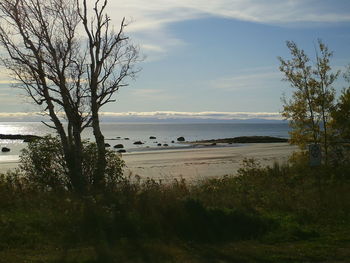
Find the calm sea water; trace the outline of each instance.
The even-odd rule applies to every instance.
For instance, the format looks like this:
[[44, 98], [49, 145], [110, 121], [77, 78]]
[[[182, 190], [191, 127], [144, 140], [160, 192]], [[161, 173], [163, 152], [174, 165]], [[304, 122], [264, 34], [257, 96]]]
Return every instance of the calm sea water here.
[[[105, 136], [106, 140], [112, 147], [117, 144], [123, 144], [125, 149], [129, 152], [159, 149], [164, 149], [164, 146], [158, 148], [157, 143], [167, 144], [171, 147], [187, 147], [182, 144], [177, 144], [176, 139], [182, 135], [188, 141], [192, 141], [206, 139], [215, 139], [242, 136], [251, 136], [255, 135], [262, 136], [271, 136], [284, 138], [288, 138], [288, 133], [289, 129], [287, 123], [271, 123], [273, 124], [261, 123], [257, 124], [251, 123], [240, 124], [224, 123], [188, 123], [184, 124], [174, 123], [102, 123], [102, 129]], [[53, 134], [53, 130], [42, 124], [37, 122], [0, 122], [0, 134], [32, 134], [41, 136], [48, 134]], [[0, 147], [7, 147], [12, 150], [8, 153], [0, 153], [0, 162], [16, 161], [21, 150], [27, 145], [20, 140], [0, 140]], [[93, 138], [92, 129], [87, 129], [83, 134], [83, 138]], [[137, 146], [132, 143], [139, 140], [145, 143], [141, 146]], [[152, 140], [148, 139], [153, 135], [158, 139]], [[170, 142], [175, 140], [175, 144]], [[124, 139], [129, 137], [129, 140]]]

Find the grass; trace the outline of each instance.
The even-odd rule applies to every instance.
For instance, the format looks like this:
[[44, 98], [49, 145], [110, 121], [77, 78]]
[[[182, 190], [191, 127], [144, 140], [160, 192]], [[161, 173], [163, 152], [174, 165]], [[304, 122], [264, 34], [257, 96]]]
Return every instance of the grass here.
[[206, 180], [194, 185], [188, 185], [184, 180], [175, 181], [171, 184], [164, 184], [151, 180], [142, 181], [132, 180], [124, 180], [115, 187], [98, 196], [78, 197], [67, 191], [38, 187], [14, 173], [0, 178], [0, 262], [167, 262], [346, 262], [350, 257], [350, 172], [349, 166], [310, 168], [300, 160], [288, 164], [262, 168], [255, 160], [246, 160], [237, 175]]

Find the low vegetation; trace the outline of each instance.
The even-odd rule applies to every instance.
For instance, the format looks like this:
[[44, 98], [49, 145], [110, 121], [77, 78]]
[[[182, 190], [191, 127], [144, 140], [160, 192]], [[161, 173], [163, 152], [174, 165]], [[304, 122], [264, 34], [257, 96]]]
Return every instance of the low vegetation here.
[[[143, 180], [136, 176], [118, 177], [118, 181], [110, 181], [104, 192], [96, 194], [92, 192], [82, 197], [65, 187], [58, 181], [33, 180], [27, 162], [27, 169], [1, 176], [0, 181], [0, 205], [1, 209], [0, 240], [0, 262], [346, 262], [350, 256], [350, 166], [343, 164], [330, 168], [325, 166], [310, 168], [305, 160], [304, 156], [299, 154], [294, 156], [290, 163], [263, 168], [253, 159], [246, 159], [236, 175], [206, 180], [194, 185], [187, 184], [185, 180], [176, 180], [170, 184], [164, 184], [149, 179]], [[44, 147], [32, 144], [30, 151], [38, 151]], [[53, 168], [48, 161], [46, 169]], [[27, 158], [33, 158], [25, 152]], [[44, 177], [46, 172], [39, 176]]]

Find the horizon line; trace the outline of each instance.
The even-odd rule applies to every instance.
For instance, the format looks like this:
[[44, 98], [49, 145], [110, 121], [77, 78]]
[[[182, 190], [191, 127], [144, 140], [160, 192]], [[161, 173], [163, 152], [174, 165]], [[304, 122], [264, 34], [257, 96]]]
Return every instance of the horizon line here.
[[[192, 111], [187, 112], [183, 111], [151, 111], [143, 112], [131, 111], [126, 112], [100, 112], [100, 118], [126, 119], [124, 118], [133, 119], [150, 119], [167, 120], [165, 119], [173, 120], [180, 119], [215, 120], [247, 120], [251, 119], [274, 120], [283, 120], [281, 113], [277, 112], [253, 112], [239, 111], [235, 112], [219, 111], [200, 111], [196, 112]], [[7, 119], [11, 118], [16, 119], [32, 118], [37, 119], [46, 119], [42, 112], [2, 112], [0, 115], [0, 120], [5, 118]], [[64, 116], [64, 113], [58, 113], [58, 115]]]

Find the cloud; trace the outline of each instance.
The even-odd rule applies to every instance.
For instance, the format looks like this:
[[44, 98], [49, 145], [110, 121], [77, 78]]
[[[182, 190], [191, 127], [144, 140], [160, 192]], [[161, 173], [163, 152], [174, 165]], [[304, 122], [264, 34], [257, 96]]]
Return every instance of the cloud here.
[[[2, 66], [0, 66], [0, 85], [3, 84], [9, 85], [12, 84], [19, 83], [14, 80], [10, 78], [9, 71], [5, 68]], [[2, 55], [1, 53], [0, 55]]]
[[348, 4], [341, 5], [340, 1], [300, 0], [287, 0], [283, 1], [277, 0], [193, 0], [149, 0], [146, 5], [144, 0], [123, 0], [108, 3], [110, 10], [113, 10], [113, 17], [117, 16], [122, 17], [132, 17], [135, 22], [131, 25], [130, 29], [134, 31], [142, 31], [146, 29], [154, 28], [158, 29], [169, 23], [212, 16], [262, 23], [278, 23], [315, 22], [333, 23], [336, 22], [350, 22], [350, 13], [345, 8]]
[[[180, 39], [168, 31], [168, 26], [175, 23], [185, 21], [210, 17], [215, 17], [253, 22], [259, 23], [283, 25], [296, 24], [303, 26], [308, 23], [328, 23], [350, 22], [349, 2], [337, 0], [333, 1], [319, 0], [214, 0], [150, 0], [146, 1], [142, 0], [120, 0], [116, 1], [109, 1], [107, 11], [117, 29], [121, 20], [124, 17], [131, 22], [125, 31], [131, 34], [136, 43], [143, 43], [144, 52], [148, 55], [150, 60], [166, 52], [179, 45], [183, 45], [184, 41]], [[90, 8], [96, 0], [88, 0]]]
[[167, 95], [165, 90], [155, 89], [135, 89], [131, 91], [132, 95], [132, 96], [135, 100], [137, 98], [143, 100], [160, 100], [175, 99], [175, 97], [169, 94], [168, 93]]
[[215, 17], [253, 22], [257, 23], [272, 24], [283, 26], [288, 26], [292, 24], [303, 26], [310, 23], [331, 23], [350, 22], [349, 3], [338, 1], [312, 0], [217, 0], [149, 0], [146, 2], [143, 0], [122, 0], [118, 1], [110, 1], [108, 10], [112, 10], [108, 12], [116, 26], [123, 16], [133, 22], [128, 26], [127, 31], [132, 34], [137, 42], [142, 42], [145, 48], [145, 52], [151, 59], [159, 52], [163, 54], [178, 45], [182, 45], [184, 42], [168, 32], [167, 27], [171, 24], [184, 21], [209, 17]]
[[[226, 120], [232, 120], [237, 119], [242, 120], [259, 118], [257, 119], [276, 120], [282, 120], [280, 113], [276, 112], [218, 112], [214, 111], [194, 112], [165, 111], [153, 111], [151, 112], [101, 112], [100, 114], [101, 118], [106, 117], [118, 119], [128, 118], [141, 119], [155, 119], [164, 120], [169, 119], [173, 120], [180, 119], [195, 119]], [[21, 119], [38, 119], [43, 118], [39, 112], [10, 112], [4, 113], [3, 111], [0, 115], [0, 119], [10, 119], [13, 121]]]
[[204, 119], [223, 120], [242, 119], [240, 120], [256, 118], [272, 120], [282, 120], [280, 113], [274, 112], [219, 112], [215, 111], [193, 112], [189, 112], [167, 111], [154, 111], [152, 112], [122, 112], [118, 113], [112, 112], [102, 112], [100, 116], [107, 117], [126, 117], [143, 118], [148, 119], [146, 118], [169, 119]]
[[253, 89], [258, 88], [262, 86], [266, 87], [267, 86], [272, 86], [276, 85], [276, 83], [280, 84], [280, 80], [281, 80], [283, 76], [278, 70], [277, 72], [275, 68], [268, 67], [264, 68], [254, 68], [237, 72], [233, 75], [219, 78], [210, 82], [210, 88], [215, 89], [232, 90]]

